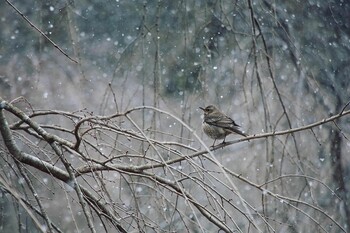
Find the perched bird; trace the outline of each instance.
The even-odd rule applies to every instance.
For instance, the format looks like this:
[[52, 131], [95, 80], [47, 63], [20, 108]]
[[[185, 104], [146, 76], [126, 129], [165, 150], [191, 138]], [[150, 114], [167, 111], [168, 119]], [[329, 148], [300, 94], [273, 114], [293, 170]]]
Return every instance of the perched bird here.
[[224, 139], [222, 143], [225, 143], [225, 139], [228, 134], [234, 133], [239, 134], [245, 137], [247, 137], [248, 136], [239, 129], [240, 126], [234, 122], [231, 118], [227, 116], [219, 110], [214, 106], [210, 105], [204, 108], [200, 107], [200, 109], [204, 111], [204, 117], [202, 127], [206, 135], [215, 140], [212, 146], [213, 147], [217, 139]]

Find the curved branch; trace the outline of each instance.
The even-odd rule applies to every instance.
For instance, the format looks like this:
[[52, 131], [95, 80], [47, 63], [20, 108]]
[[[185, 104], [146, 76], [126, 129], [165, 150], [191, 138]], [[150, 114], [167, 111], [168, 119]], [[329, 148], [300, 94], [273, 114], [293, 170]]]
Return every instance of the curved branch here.
[[[0, 131], [3, 138], [6, 146], [10, 153], [19, 161], [51, 175], [60, 180], [68, 184], [68, 185], [72, 185], [71, 181], [72, 179], [76, 180], [75, 172], [73, 173], [68, 161], [63, 162], [69, 172], [64, 171], [47, 162], [44, 161], [34, 156], [24, 153], [20, 151], [16, 144], [14, 140], [8, 123], [4, 115], [4, 109], [12, 113], [18, 117], [30, 126], [46, 141], [51, 145], [56, 154], [60, 154], [59, 150], [55, 142], [55, 137], [51, 134], [48, 133], [21, 111], [12, 105], [4, 101], [0, 96]], [[103, 207], [103, 205], [86, 190], [75, 181], [73, 186], [78, 190], [77, 192], [80, 197], [82, 206], [84, 208], [84, 212], [88, 211], [85, 206], [85, 202], [81, 199], [86, 199], [87, 195], [91, 200], [89, 203], [97, 206], [110, 216], [114, 216], [107, 209]], [[93, 233], [94, 231], [90, 216], [88, 215], [86, 220], [90, 221], [89, 226]], [[116, 223], [118, 229], [122, 232], [127, 232], [120, 224]], [[119, 221], [115, 218], [113, 218], [114, 221]]]
[[[279, 200], [283, 199], [296, 201], [311, 206], [310, 204], [287, 197], [283, 197], [270, 191], [266, 190], [260, 185], [258, 185], [231, 171], [225, 167], [217, 163], [213, 158], [212, 151], [240, 142], [281, 135], [287, 135], [296, 132], [307, 130], [333, 121], [350, 114], [350, 110], [345, 110], [346, 105], [340, 113], [308, 125], [292, 129], [254, 135], [217, 145], [213, 148], [195, 152], [191, 154], [183, 155], [178, 158], [160, 161], [150, 160], [150, 164], [140, 165], [123, 165], [116, 163], [110, 164], [114, 159], [107, 159], [107, 161], [101, 162], [97, 160], [90, 160], [92, 163], [70, 170], [70, 174], [34, 156], [25, 153], [19, 150], [14, 139], [4, 114], [4, 110], [9, 111], [25, 123], [50, 145], [61, 142], [63, 139], [56, 136], [45, 131], [39, 124], [35, 122], [19, 109], [0, 98], [0, 130], [6, 146], [15, 159], [53, 176], [58, 179], [68, 183], [74, 178], [75, 179], [85, 174], [97, 171], [105, 171], [112, 170], [131, 175], [142, 176], [162, 185], [164, 187], [171, 190], [184, 198], [188, 201], [211, 222], [226, 232], [231, 231], [226, 223], [222, 222], [218, 216], [207, 208], [199, 203], [188, 191], [183, 189], [178, 180], [172, 181], [153, 174], [152, 168], [153, 169], [166, 167], [169, 171], [174, 168], [169, 165], [183, 161], [191, 161], [192, 158], [207, 154], [211, 154], [207, 158], [217, 165], [223, 170], [223, 174], [228, 174], [258, 189], [263, 193], [265, 192], [270, 195]], [[175, 116], [165, 111], [149, 106], [141, 106], [129, 110], [121, 114], [115, 114], [110, 116], [94, 117], [88, 117], [80, 120], [79, 128], [83, 122], [88, 121], [102, 125], [107, 131], [109, 124], [104, 122], [98, 122], [102, 119], [110, 119], [117, 116], [125, 116], [132, 121], [128, 114], [134, 111], [145, 109], [150, 109], [167, 115], [178, 121], [194, 135], [199, 141], [200, 139], [191, 127]], [[80, 187], [80, 191], [84, 196], [90, 206], [94, 206], [95, 210], [102, 210], [115, 225], [123, 229], [116, 217], [100, 202], [88, 191], [82, 186], [76, 183]], [[134, 133], [135, 139], [147, 141], [154, 146], [162, 149], [162, 143], [150, 139], [139, 129], [141, 134], [139, 135]], [[74, 146], [70, 143], [70, 147], [63, 144], [69, 153], [75, 153]], [[239, 195], [234, 184], [230, 182], [232, 186], [225, 187]], [[71, 166], [68, 161], [65, 161], [66, 169]], [[250, 215], [247, 220], [255, 225]], [[60, 154], [56, 145], [54, 148], [56, 154]], [[311, 207], [318, 211], [322, 211], [318, 207]], [[249, 204], [246, 200], [240, 197], [245, 204]], [[252, 205], [250, 208], [256, 212]], [[338, 226], [336, 222], [327, 215]], [[150, 169], [152, 172], [146, 172]], [[114, 129], [117, 133], [118, 129]], [[228, 181], [231, 178], [227, 177]]]

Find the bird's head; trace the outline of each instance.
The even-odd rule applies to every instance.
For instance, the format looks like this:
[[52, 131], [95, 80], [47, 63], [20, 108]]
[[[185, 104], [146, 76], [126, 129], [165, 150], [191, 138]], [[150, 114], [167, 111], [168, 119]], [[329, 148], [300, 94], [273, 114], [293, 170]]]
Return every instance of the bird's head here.
[[217, 109], [215, 106], [211, 105], [208, 106], [204, 108], [200, 107], [199, 108], [204, 111], [204, 115], [207, 115], [212, 113], [218, 110]]

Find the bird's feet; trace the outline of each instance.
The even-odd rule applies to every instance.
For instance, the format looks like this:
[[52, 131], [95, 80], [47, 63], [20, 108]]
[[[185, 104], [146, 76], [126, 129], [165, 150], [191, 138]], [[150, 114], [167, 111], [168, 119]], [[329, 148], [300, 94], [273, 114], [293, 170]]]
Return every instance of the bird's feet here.
[[218, 144], [221, 145], [225, 145], [226, 143], [225, 138], [222, 143]]

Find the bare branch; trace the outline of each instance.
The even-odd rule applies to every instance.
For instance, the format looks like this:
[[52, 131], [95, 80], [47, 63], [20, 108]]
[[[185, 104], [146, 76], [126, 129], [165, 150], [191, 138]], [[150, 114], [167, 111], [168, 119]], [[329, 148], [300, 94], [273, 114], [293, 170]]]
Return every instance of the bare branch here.
[[77, 64], [79, 64], [80, 63], [76, 60], [72, 58], [65, 52], [43, 32], [28, 19], [22, 12], [15, 7], [12, 3], [7, 0], [5, 0], [9, 6], [10, 5], [27, 23], [36, 30], [48, 41], [57, 49], [63, 54], [70, 60]]

